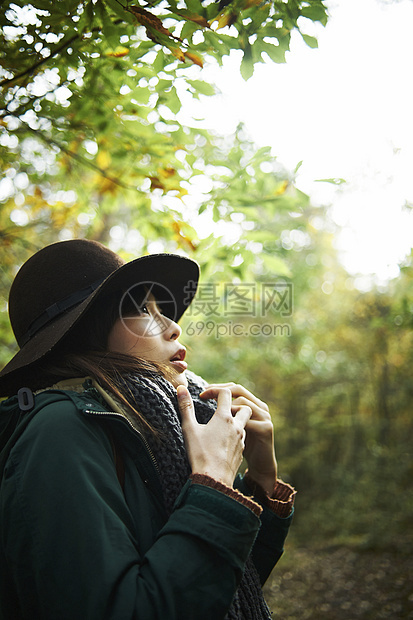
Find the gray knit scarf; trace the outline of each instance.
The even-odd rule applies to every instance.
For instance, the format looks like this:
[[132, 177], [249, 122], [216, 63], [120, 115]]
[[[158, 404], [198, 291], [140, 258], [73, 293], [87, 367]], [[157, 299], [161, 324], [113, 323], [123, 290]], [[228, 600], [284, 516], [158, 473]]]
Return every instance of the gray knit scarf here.
[[[147, 434], [146, 438], [155, 456], [160, 474], [165, 504], [167, 513], [171, 514], [175, 502], [191, 471], [184, 443], [179, 410], [175, 389], [167, 380], [160, 376], [152, 377], [130, 376], [124, 380], [129, 397], [137, 409], [157, 432], [157, 434]], [[246, 564], [242, 578], [225, 620], [267, 620], [272, 617], [263, 596], [258, 574], [250, 557]], [[194, 402], [196, 417], [199, 423], [206, 424], [215, 412], [216, 402], [212, 400], [203, 400], [198, 397], [206, 384], [203, 380], [192, 373], [187, 372], [189, 390]]]

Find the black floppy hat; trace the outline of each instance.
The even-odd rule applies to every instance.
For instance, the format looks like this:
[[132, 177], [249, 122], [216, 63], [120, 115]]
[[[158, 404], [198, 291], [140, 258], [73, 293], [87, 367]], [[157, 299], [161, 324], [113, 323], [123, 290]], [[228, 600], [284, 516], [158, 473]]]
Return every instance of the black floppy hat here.
[[115, 253], [98, 242], [82, 239], [73, 239], [52, 244], [40, 250], [25, 262], [14, 279], [9, 296], [9, 315], [14, 334], [20, 349], [0, 373], [0, 396], [10, 395], [22, 386], [24, 381], [34, 364], [49, 354], [92, 309], [96, 309], [101, 300], [109, 295], [122, 293], [136, 286], [152, 284], [160, 291], [165, 291], [169, 303], [165, 303], [164, 314], [175, 321], [179, 321], [195, 295], [199, 274], [199, 265], [191, 259], [178, 255], [165, 253], [146, 255], [126, 263]]

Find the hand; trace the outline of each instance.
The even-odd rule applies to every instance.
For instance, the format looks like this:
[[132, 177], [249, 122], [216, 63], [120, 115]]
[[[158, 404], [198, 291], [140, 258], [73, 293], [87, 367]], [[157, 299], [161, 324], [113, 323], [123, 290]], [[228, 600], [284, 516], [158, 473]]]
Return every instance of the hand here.
[[196, 419], [193, 402], [188, 389], [182, 385], [177, 388], [178, 401], [182, 419], [182, 429], [189, 459], [193, 473], [206, 474], [228, 486], [232, 486], [237, 472], [242, 460], [245, 443], [245, 426], [250, 418], [252, 413], [250, 406], [242, 403], [233, 405], [231, 391], [225, 388], [215, 390], [218, 405], [215, 413], [207, 424], [199, 424]]
[[251, 408], [252, 414], [245, 427], [246, 433], [244, 456], [248, 464], [249, 475], [271, 496], [273, 492], [277, 477], [277, 465], [274, 448], [274, 430], [268, 406], [241, 385], [232, 383], [210, 385], [200, 394], [201, 398], [215, 398], [222, 389], [229, 389], [233, 398], [232, 405], [243, 405]]

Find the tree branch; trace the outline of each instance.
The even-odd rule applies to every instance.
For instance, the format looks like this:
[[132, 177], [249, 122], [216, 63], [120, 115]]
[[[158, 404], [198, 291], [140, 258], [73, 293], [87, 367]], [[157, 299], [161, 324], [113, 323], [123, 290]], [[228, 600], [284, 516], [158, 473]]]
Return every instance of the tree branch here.
[[[65, 41], [62, 42], [58, 47], [54, 48], [52, 53], [47, 57], [41, 59], [33, 65], [12, 78], [8, 78], [0, 82], [0, 87], [6, 86], [14, 82], [27, 75], [29, 75], [35, 71], [41, 66], [60, 53], [64, 49], [70, 45], [74, 40], [81, 38], [81, 33], [77, 33]], [[113, 25], [118, 25], [124, 21], [120, 18], [113, 21]], [[91, 32], [100, 32], [100, 27], [91, 28]], [[121, 5], [124, 9], [123, 5]]]
[[58, 54], [65, 48], [71, 44], [74, 40], [78, 39], [80, 35], [76, 34], [67, 40], [63, 42], [60, 46], [56, 47], [51, 55], [43, 58], [30, 67], [26, 69], [12, 78], [8, 78], [0, 82], [0, 87], [9, 85], [25, 76], [33, 73], [41, 66], [47, 62], [52, 58]]
[[34, 129], [29, 125], [20, 119], [20, 124], [24, 125], [27, 130], [39, 137], [47, 144], [55, 147], [73, 159], [99, 173], [104, 178], [117, 185], [122, 188], [139, 192], [136, 187], [127, 184], [112, 176], [107, 174], [105, 170], [78, 154], [64, 146], [55, 140], [45, 135], [42, 131]]

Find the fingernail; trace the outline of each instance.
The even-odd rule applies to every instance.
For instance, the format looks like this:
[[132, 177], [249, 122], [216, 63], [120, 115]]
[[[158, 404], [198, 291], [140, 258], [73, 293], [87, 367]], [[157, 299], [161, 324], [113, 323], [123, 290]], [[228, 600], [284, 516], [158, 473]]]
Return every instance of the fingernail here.
[[180, 398], [184, 397], [187, 395], [187, 391], [185, 387], [183, 385], [179, 385], [177, 388], [177, 397]]

